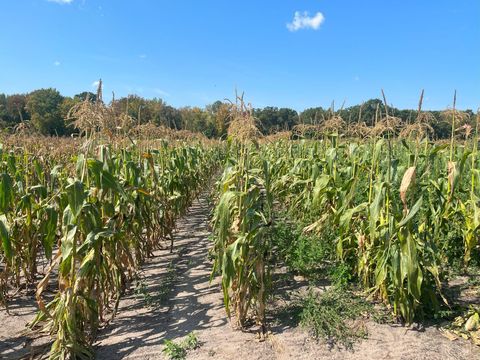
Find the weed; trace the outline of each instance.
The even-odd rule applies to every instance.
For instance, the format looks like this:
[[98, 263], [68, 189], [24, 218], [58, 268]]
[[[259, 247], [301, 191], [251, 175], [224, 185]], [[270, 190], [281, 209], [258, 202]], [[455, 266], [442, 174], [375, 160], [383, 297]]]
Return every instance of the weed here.
[[333, 284], [339, 286], [344, 286], [348, 284], [353, 278], [354, 277], [352, 268], [346, 263], [340, 263], [335, 266], [331, 267], [329, 274], [329, 277]]
[[334, 248], [333, 243], [328, 237], [326, 233], [325, 236], [315, 236], [302, 233], [301, 227], [296, 228], [292, 225], [282, 220], [278, 220], [272, 232], [272, 241], [276, 248], [278, 254], [278, 258], [287, 265], [290, 270], [294, 272], [310, 278], [315, 278], [321, 275], [323, 269], [330, 264], [334, 253]]
[[180, 359], [184, 359], [186, 356], [186, 349], [180, 345], [176, 343], [171, 340], [166, 339], [164, 342], [165, 348], [161, 351], [170, 359], [175, 360]]
[[192, 332], [188, 334], [186, 339], [185, 341], [185, 345], [186, 345], [188, 349], [193, 349], [197, 348], [199, 343], [196, 334], [193, 332]]
[[164, 348], [162, 351], [169, 359], [174, 360], [180, 360], [185, 359], [188, 351], [191, 350], [196, 349], [199, 345], [198, 339], [195, 333], [191, 331], [182, 342], [176, 342], [168, 339], [164, 340]]
[[168, 295], [170, 292], [172, 288], [177, 277], [177, 275], [174, 267], [173, 262], [170, 262], [168, 268], [167, 267], [167, 272], [164, 278], [161, 282], [156, 297], [156, 301], [158, 304], [162, 304], [168, 299]]
[[304, 298], [300, 300], [300, 312], [299, 314], [300, 324], [308, 330], [315, 339], [326, 339], [330, 345], [339, 344], [350, 350], [356, 339], [367, 337], [367, 331], [363, 325], [355, 321], [368, 315], [373, 312], [373, 307], [364, 300], [342, 287], [333, 287], [322, 293], [318, 294], [311, 289]]
[[140, 279], [135, 282], [134, 292], [136, 299], [140, 299], [144, 302], [147, 307], [149, 307], [153, 306], [155, 302], [153, 298], [149, 293], [147, 289], [147, 286], [144, 279]]

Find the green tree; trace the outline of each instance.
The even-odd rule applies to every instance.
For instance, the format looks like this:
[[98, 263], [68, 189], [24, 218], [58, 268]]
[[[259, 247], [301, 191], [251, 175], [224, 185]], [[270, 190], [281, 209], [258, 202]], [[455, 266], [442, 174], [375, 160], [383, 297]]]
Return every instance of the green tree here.
[[2, 128], [6, 127], [6, 125], [8, 122], [7, 101], [7, 96], [4, 94], [0, 94], [0, 125]]
[[214, 120], [212, 116], [206, 111], [198, 107], [186, 107], [181, 109], [182, 119], [183, 128], [190, 131], [195, 132], [200, 132], [209, 137], [216, 137], [216, 130]]
[[267, 107], [261, 109], [255, 109], [254, 114], [255, 118], [259, 121], [262, 132], [266, 134], [284, 130], [290, 130], [294, 125], [298, 123], [298, 114], [295, 110], [287, 108]]
[[163, 105], [159, 114], [159, 118], [160, 124], [162, 124], [173, 129], [178, 129], [176, 130], [182, 129], [182, 117], [181, 112], [177, 109], [171, 106], [167, 105], [164, 106]]
[[308, 108], [306, 109], [302, 112], [301, 113], [299, 117], [300, 119], [300, 123], [307, 124], [312, 124], [314, 125], [321, 124], [324, 120], [326, 116], [327, 111], [321, 107], [317, 107], [313, 108]]
[[97, 95], [91, 92], [85, 91], [75, 95], [73, 98], [75, 100], [84, 101], [88, 98], [90, 102], [96, 102], [97, 98]]
[[278, 111], [278, 130], [291, 130], [293, 126], [297, 125], [299, 121], [299, 114], [295, 110], [288, 108], [280, 108]]
[[131, 95], [118, 99], [115, 103], [115, 110], [117, 114], [124, 113], [128, 113], [129, 116], [134, 119], [136, 124], [143, 124], [151, 122], [154, 118], [154, 114], [152, 112], [152, 107], [148, 105], [150, 101], [143, 98], [137, 95]]
[[17, 124], [24, 121], [29, 119], [30, 117], [27, 111], [26, 107], [26, 103], [27, 97], [23, 94], [14, 94], [7, 97], [7, 109], [9, 116], [11, 124]]
[[31, 116], [31, 120], [35, 128], [43, 135], [64, 135], [66, 132], [65, 123], [61, 113], [61, 105], [63, 101], [62, 95], [55, 89], [50, 88], [48, 89], [42, 89], [31, 92], [27, 97], [26, 107]]
[[215, 137], [224, 137], [227, 133], [229, 123], [231, 114], [231, 104], [227, 103], [224, 103], [220, 101], [216, 101], [216, 102], [206, 107], [206, 111], [210, 114], [213, 124], [214, 129]]
[[143, 111], [142, 119], [143, 118], [148, 122], [155, 123], [153, 124], [168, 126], [166, 123], [162, 123], [160, 119], [160, 115], [162, 112], [162, 108], [167, 105], [163, 102], [163, 100], [158, 98], [154, 98], [149, 100], [148, 101], [147, 99], [145, 107], [146, 106], [144, 113]]

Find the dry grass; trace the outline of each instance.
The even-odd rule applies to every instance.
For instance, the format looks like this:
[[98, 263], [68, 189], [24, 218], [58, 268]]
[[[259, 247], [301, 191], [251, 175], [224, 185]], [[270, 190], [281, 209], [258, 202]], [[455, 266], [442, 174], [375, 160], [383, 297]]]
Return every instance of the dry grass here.
[[15, 126], [14, 129], [14, 134], [24, 136], [35, 134], [36, 131], [33, 125], [30, 121], [23, 121]]

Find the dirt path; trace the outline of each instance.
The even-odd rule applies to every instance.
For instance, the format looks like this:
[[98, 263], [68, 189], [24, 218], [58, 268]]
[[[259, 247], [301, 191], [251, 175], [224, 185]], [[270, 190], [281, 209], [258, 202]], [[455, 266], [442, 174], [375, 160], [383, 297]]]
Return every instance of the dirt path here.
[[[188, 353], [187, 359], [381, 359], [480, 359], [480, 349], [463, 340], [451, 341], [445, 338], [434, 328], [428, 328], [423, 333], [396, 326], [368, 323], [369, 338], [354, 345], [354, 351], [329, 350], [325, 343], [312, 341], [302, 329], [285, 324], [277, 324], [272, 328], [273, 334], [264, 342], [257, 341], [255, 334], [233, 330], [225, 315], [218, 279], [212, 284], [208, 283], [212, 265], [207, 256], [210, 245], [208, 223], [210, 211], [204, 198], [194, 203], [185, 217], [179, 221], [173, 255], [167, 250], [160, 251], [143, 267], [140, 285], [121, 300], [117, 317], [105, 328], [101, 330], [95, 347], [97, 359], [163, 359], [162, 348], [165, 339], [179, 340], [194, 330], [200, 342], [199, 348]], [[0, 359], [17, 357], [23, 351], [17, 335], [25, 323], [34, 315], [30, 306], [23, 309], [11, 309], [18, 315], [11, 317], [0, 311]]]
[[29, 350], [27, 347], [32, 341], [27, 335], [26, 324], [34, 318], [37, 310], [35, 303], [33, 294], [29, 295], [30, 296], [24, 295], [16, 297], [9, 305], [9, 314], [3, 309], [0, 310], [0, 359], [15, 359], [29, 354]]

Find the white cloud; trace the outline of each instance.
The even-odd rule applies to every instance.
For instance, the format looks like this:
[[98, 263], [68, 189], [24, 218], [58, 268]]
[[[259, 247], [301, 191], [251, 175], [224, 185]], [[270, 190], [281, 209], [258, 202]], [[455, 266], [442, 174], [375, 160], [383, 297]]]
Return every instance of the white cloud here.
[[61, 64], [61, 62], [57, 60], [55, 61], [54, 61], [53, 65], [56, 66], [60, 66]]
[[170, 95], [169, 93], [163, 90], [158, 88], [154, 88], [153, 90], [157, 95], [169, 97]]
[[314, 16], [309, 16], [309, 13], [305, 11], [304, 12], [296, 11], [294, 15], [293, 21], [291, 23], [287, 23], [287, 29], [292, 32], [297, 31], [301, 29], [309, 29], [318, 30], [321, 24], [325, 21], [325, 17], [321, 12], [317, 12]]
[[145, 54], [141, 54], [140, 53], [139, 58], [144, 59], [148, 58], [147, 57], [147, 55]]
[[91, 85], [92, 87], [97, 88], [100, 82], [97, 80], [98, 81], [94, 81]]
[[73, 2], [73, 0], [47, 0], [48, 2], [52, 2], [60, 4], [69, 4]]

